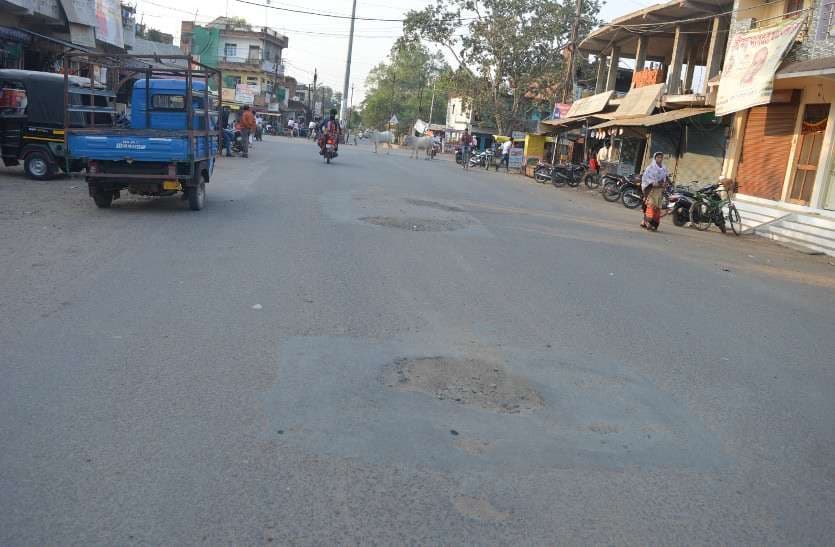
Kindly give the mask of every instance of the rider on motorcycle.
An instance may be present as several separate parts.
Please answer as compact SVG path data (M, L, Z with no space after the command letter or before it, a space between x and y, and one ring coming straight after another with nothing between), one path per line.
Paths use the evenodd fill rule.
M324 120L320 126L320 136L319 141L320 151L320 155L324 154L326 139L331 136L334 144L334 151L338 151L338 144L340 139L341 127L336 117L337 113L336 109L332 109L329 114L328 118Z

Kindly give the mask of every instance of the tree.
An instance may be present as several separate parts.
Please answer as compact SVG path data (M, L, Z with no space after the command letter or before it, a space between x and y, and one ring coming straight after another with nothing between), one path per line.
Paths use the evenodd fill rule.
M500 134L506 134L521 122L526 103L554 100L563 88L565 64L563 53L569 41L577 3L573 0L436 0L435 4L418 11L408 11L404 26L405 35L411 39L423 39L445 48L460 63L454 79L456 92L470 99L475 110L490 114ZM596 26L601 0L582 0L582 16L579 23L580 40Z
M366 80L366 96L361 105L363 122L366 127L374 127L381 129L387 126L392 115L396 115L399 122L397 132L407 132L418 118L428 121L431 107L433 82L435 86L435 99L433 119L438 121L446 109L450 70L441 53L432 53L417 40L410 40L402 37L393 45L387 60L379 64L371 70Z

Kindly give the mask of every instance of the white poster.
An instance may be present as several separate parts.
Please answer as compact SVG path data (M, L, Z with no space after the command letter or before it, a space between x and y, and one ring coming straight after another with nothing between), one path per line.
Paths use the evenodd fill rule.
M255 94L253 90L253 86L246 84L242 84L238 83L240 84L236 84L234 101L237 103L246 104L250 104L250 105L254 103Z
M774 75L785 54L794 42L803 22L803 17L785 21L773 26L735 34L728 45L726 58L720 80L716 106L716 115L721 116L770 102L773 89Z
M120 0L96 0L96 39L100 41L108 43L120 48L124 48L124 43L122 17Z

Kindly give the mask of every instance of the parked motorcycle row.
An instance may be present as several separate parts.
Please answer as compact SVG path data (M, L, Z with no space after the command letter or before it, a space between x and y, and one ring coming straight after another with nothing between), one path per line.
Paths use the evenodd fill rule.
M729 227L735 235L740 235L742 231L741 218L738 210L728 195L728 190L721 184L714 184L698 188L698 181L693 181L689 185L681 186L670 185L665 189L662 207L665 216L671 216L674 224L680 227L689 225L703 232L715 224L725 234ZM534 170L534 178L537 182L545 184L549 183L558 188L563 186L578 187L581 183L591 190L599 189L604 200L611 202L619 202L628 209L635 209L643 205L644 199L641 187L641 174L635 174L628 176L613 174L600 174L589 170L588 164L566 164L552 165L540 162Z

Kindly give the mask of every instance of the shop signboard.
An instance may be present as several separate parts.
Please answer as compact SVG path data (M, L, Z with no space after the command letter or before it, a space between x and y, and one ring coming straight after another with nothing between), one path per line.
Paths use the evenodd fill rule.
M734 34L728 45L726 57L721 75L716 103L716 115L721 116L771 102L775 73L787 51L793 43L806 17L800 17L783 21L776 25Z
M511 138L514 140L523 140L525 137L526 133L522 131L512 131Z
M254 102L255 94L253 90L253 86L246 84L242 84L238 83L240 84L236 84L235 90L234 101L238 103L251 105L255 103Z
M515 147L515 146L510 149L509 153L509 157L508 164L509 168L520 169L522 168L524 157L524 147Z
M96 0L96 38L98 41L105 42L120 48L124 48L124 41L121 6L120 0Z

